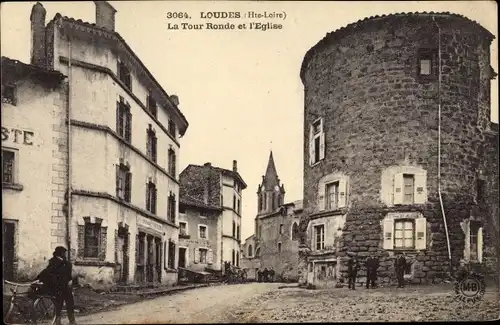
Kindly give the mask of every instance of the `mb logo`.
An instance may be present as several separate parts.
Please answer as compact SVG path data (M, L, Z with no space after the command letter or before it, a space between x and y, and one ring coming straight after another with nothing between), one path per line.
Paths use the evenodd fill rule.
M466 305L471 307L475 305L483 298L485 291L485 285L483 277L479 275L475 274L469 274L468 276L456 282L455 287L455 291L456 295L455 299L461 301Z

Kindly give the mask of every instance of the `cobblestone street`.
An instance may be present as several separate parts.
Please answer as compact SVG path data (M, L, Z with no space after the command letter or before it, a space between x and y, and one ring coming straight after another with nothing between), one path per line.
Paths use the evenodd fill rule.
M454 294L452 285L445 285L430 287L408 287L401 289L391 287L368 290L362 288L352 291L345 288L324 290L309 290L290 287L279 289L280 284L255 283L201 288L125 306L116 310L80 317L76 320L81 324L102 324L119 323L123 324L142 323L146 324L163 323L200 323L305 322L405 321L462 320L491 320L499 318L500 306L497 293L488 289L483 299L475 308L468 308L454 301Z

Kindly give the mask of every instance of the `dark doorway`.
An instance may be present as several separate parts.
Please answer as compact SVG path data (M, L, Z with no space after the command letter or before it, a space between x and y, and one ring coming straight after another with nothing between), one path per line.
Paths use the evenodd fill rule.
M120 271L119 282L125 285L128 281L129 269L129 234L127 229L120 227L118 231L117 248L117 253L118 261L117 261L120 265Z
M180 247L179 248L179 256L178 267L186 268L186 248Z
M15 268L14 264L15 260L15 240L16 224L13 222L9 222L3 221L3 264L4 280L14 280L15 274L14 270Z

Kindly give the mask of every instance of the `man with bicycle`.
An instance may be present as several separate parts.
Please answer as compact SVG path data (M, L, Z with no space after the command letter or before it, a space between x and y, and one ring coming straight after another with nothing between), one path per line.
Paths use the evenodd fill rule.
M67 259L66 255L67 251L66 247L60 246L56 247L52 257L49 261L49 265L37 276L37 281L44 283L44 291L49 294L54 296L56 301L55 310L56 315L53 325L61 325L61 316L63 304L66 303L67 314L71 325L75 325L76 324L74 312L74 297L69 283L72 279L72 265Z

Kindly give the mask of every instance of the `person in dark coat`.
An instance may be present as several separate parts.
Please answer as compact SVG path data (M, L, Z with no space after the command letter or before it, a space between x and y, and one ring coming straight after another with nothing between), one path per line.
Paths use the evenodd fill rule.
M274 277L275 273L274 269L271 267L269 271L269 281L272 282L274 281Z
M269 272L267 268L265 268L262 275L263 277L264 282L268 282L269 278L268 280Z
M458 282L460 282L466 278L469 274L469 270L464 260L460 260L460 264L457 271L457 275L456 277Z
M349 289L355 290L355 284L357 273L360 267L357 259L355 256L351 255L348 261L348 283Z
M406 259L404 253L402 254L398 254L395 260L395 270L398 283L398 288L403 288L404 286L404 277L405 271L407 267L406 263Z
M367 279L366 284L366 288L369 289L371 285L371 288L375 288L375 283L377 279L377 271L379 266L379 262L378 258L373 256L369 256L366 261Z
M61 325L61 313L64 302L66 303L67 315L71 325L76 324L74 312L74 299L72 290L69 283L72 279L72 265L67 259L66 255L67 249L61 246L58 246L53 253L53 257L49 261L48 265L37 277L37 281L44 283L44 291L50 295L54 296L56 301L55 306L55 311L56 317L53 324L57 325Z
M262 282L262 271L259 269L258 268L257 275L258 282Z

